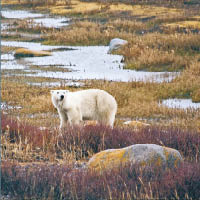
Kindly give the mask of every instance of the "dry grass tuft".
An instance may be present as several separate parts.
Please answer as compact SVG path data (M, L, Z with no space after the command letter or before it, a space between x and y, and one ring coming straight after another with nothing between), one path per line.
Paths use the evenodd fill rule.
M20 111L22 113L29 113L33 114L38 112L41 113L49 110L53 110L53 108L51 104L50 93L48 88L40 88L29 85L28 85L21 83L17 83L17 84L11 80L2 79L2 101L5 102L10 105L18 105L23 107Z
M52 32L48 32L46 36L44 36L44 39L47 40L44 44L51 44L80 45L108 45L111 39L117 37L126 38L131 36L131 34L129 34L123 31L114 30L108 25L101 25L97 23L91 22L77 22L71 26L70 25L70 29L57 31L59 30L55 30Z

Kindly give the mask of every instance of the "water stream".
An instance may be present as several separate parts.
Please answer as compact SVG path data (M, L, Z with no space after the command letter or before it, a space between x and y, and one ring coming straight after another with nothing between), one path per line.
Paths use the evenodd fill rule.
M6 62L2 62L2 69L12 68L15 69L22 69L23 67L21 63L24 63L24 69L32 65L41 67L50 66L57 66L57 67L69 69L69 72L53 71L55 72L49 71L37 70L36 73L30 74L27 76L47 77L65 79L79 80L88 79L104 79L112 81L121 81L125 82L130 81L156 81L154 82L171 81L178 73L166 72L147 72L123 69L124 64L121 61L123 57L121 55L117 55L107 54L109 46L75 46L57 46L43 45L40 43L28 42L6 41L2 41L2 45L6 46L21 47L28 48L32 50L47 50L52 51L52 55L45 57L34 57L17 59L13 59ZM63 49L70 49L68 50L61 50ZM5 55L2 56L6 57Z

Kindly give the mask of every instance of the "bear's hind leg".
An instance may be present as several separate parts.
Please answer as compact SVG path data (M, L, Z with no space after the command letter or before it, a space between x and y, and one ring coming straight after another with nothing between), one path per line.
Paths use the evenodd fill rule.
M111 126L109 127L113 128L115 119L116 111L116 109L111 110L113 111L104 110L104 112L99 113L98 117L99 115L99 117L98 121L102 124L106 125L107 126Z
M115 112L111 112L113 113L110 113L108 118L107 125L111 126L111 128L113 128L115 119Z

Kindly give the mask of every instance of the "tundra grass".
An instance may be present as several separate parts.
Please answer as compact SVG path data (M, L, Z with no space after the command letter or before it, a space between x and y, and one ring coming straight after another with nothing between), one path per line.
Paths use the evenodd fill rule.
M199 94L199 85L200 83L198 78L199 74L197 70L197 65L194 64L189 68L179 77L170 83L151 83L135 82L121 83L105 81L85 81L86 84L83 89L92 88L97 88L105 90L112 94L117 99L118 107L116 125L122 123L122 119L127 117L131 119L142 119L148 122L159 124L165 123L167 125L173 124L179 126L190 127L195 129L199 129L200 122L199 113L199 109L195 110L189 109L186 111L179 109L171 109L160 105L160 101L163 99L172 98L191 98L198 103L200 97ZM23 107L14 113L21 113L23 117L41 113L47 113L50 117L49 113L56 115L57 113L51 102L50 95L50 88L45 88L27 84L26 82L19 81L20 77L16 78L2 77L2 101L12 105L18 105ZM51 88L55 89L68 89L74 91L79 90L76 88L71 89L71 88L65 86ZM49 125L50 118L46 119L44 116L43 120ZM31 118L27 117L30 121L34 122L35 117ZM58 122L54 118L55 125ZM24 79L28 80L28 77Z
M48 31L52 31L53 29L54 28L49 28L44 26L41 24L37 23L37 24L32 21L34 20L28 19L21 20L17 19L19 20L13 20L12 25L13 23L13 27L8 29L10 30L8 31L14 31L12 32L16 31L20 33L20 32L24 33L27 32L25 33L30 33L41 34Z
M94 16L101 15L107 16L112 14L114 12L118 14L125 12L126 12L130 15L132 15L144 17L155 16L155 14L161 16L166 15L166 13L170 13L170 15L176 14L183 11L175 8L166 8L161 6L159 7L152 6L130 5L122 3L118 3L116 4L112 3L92 2L85 2L77 0L71 0L70 2L64 1L58 1L60 2L55 1L49 2L51 1L42 1L44 2L38 1L39 2L23 1L19 2L15 1L6 1L2 0L3 5L9 4L22 5L28 5L34 7L38 9L46 9L48 8L52 14L66 15L85 16L90 15Z

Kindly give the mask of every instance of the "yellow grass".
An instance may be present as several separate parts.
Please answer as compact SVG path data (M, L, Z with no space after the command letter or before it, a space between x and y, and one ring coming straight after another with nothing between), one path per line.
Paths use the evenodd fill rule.
M142 17L157 16L162 16L168 14L173 15L182 12L181 10L177 9L161 7L148 6L134 5L134 6L123 4L120 4L116 5L111 5L110 7L110 11L130 11L132 15L140 15Z
M12 5L19 4L19 1L17 0L8 0L10 1L6 0L1 0L1 5L14 4Z
M60 31L54 30L56 31L50 32L45 36L44 37L46 41L43 43L48 44L52 44L73 45L102 45L108 45L111 39L117 37L123 38L125 39L132 36L132 34L128 33L123 30L119 32L118 30L114 29L112 29L112 27L108 25L104 26L102 24L102 26L96 23L90 22L77 22L71 26L69 30L68 29Z
M196 20L200 20L200 16L193 16L192 19Z
M71 1L71 3L72 3L69 10L68 8L67 10L66 6L55 6L50 9L50 10L52 13L53 14L82 14L90 12L95 10L99 10L100 12L101 6L101 5L97 3L88 3L82 2L75 0Z
M1 92L2 96L2 101L7 103L10 105L19 105L23 108L19 111L22 113L30 113L30 114L46 112L46 111L53 110L53 108L50 97L49 89L47 88L39 88L31 86L21 83L16 83L12 81L9 81L5 79L2 79L1 86L2 84L2 88Z
M171 8L167 8L160 6L153 6L145 5L147 6L137 5L130 5L122 3L94 2L84 2L77 0L72 0L68 3L65 2L67 1L55 1L53 4L53 1L46 1L42 2L38 1L29 2L28 0L21 0L20 4L18 0L2 0L2 5L8 4L15 5L27 5L31 6L33 4L35 9L43 10L48 8L49 10L52 14L65 15L86 15L84 16L91 15L107 16L110 14L115 14L116 16L123 12L127 13L127 16L136 16L139 18L144 18L153 16L160 17L169 16L170 14L170 17L179 15L184 12L183 11L182 9Z
M185 94L191 94L191 98L195 97L198 102L199 100L199 84L198 73L196 70L196 65L194 64L184 72L181 76L171 83L137 83L133 82L127 83L119 83L115 82L111 83L106 81L88 81L84 89L91 88L97 88L105 90L112 94L116 98L118 105L117 117L116 119L115 126L122 125L127 117L133 120L145 121L145 123L162 124L167 126L172 125L195 128L193 129L199 129L200 127L199 111L190 110L186 111L177 109L172 109L159 105L159 99L171 98L179 96L183 98ZM15 80L14 78L2 78L2 101L7 103L9 105L18 105L22 107L22 109L12 111L12 115L21 116L21 119L27 120L32 124L55 127L59 126L59 120L58 113L51 103L50 92L49 94L50 88L46 88L28 85ZM68 89L75 92L78 89L73 89L66 87L56 87L52 89ZM159 121L151 121L151 119L159 119ZM32 114L32 118L28 117Z
M71 0L68 6L66 6L66 1L55 1L55 3L52 3L52 1L44 1L42 5L41 3L43 2L38 1L34 2L30 2L26 0L21 0L21 3L17 0L2 0L2 5L10 4L17 5L21 5L31 3L39 9L44 9L42 8L46 7L50 8L51 13L55 14L59 14L63 15L68 14L95 14L101 12L111 13L114 12L124 12L122 11L128 12L132 15L138 15L142 17L156 16L160 16L169 15L167 14L173 15L182 12L182 9L160 7L154 6L128 5L123 3L111 4L113 3L83 2L76 0Z
M196 28L200 29L200 21L182 21L180 22L173 23L167 24L163 25L170 28Z
M54 14L62 14L60 15L67 14L95 14L101 12L111 13L114 12L121 12L125 11L132 15L137 16L145 17L154 16L162 16L170 13L170 15L177 15L177 13L181 13L182 11L183 10L170 8L160 7L148 6L134 5L134 6L121 3L113 4L107 4L92 2L83 2L76 0L72 0L71 3L70 8L66 8L66 6L54 6L50 8L50 11Z

